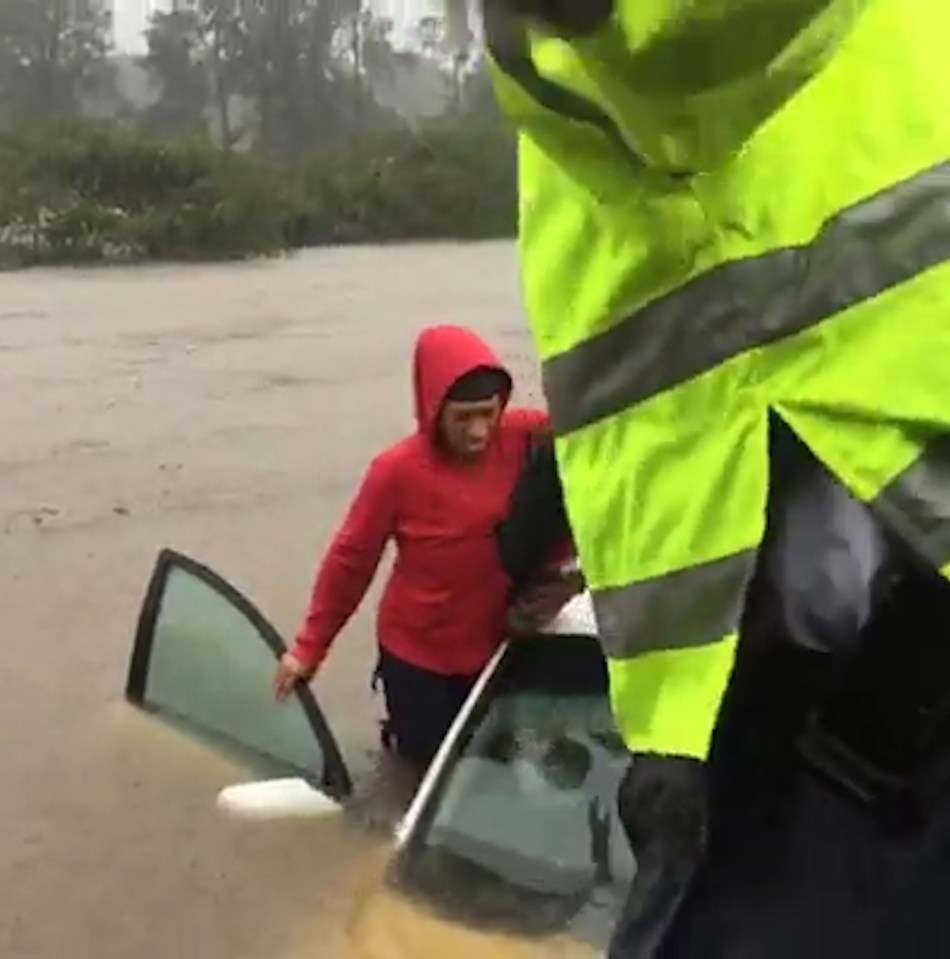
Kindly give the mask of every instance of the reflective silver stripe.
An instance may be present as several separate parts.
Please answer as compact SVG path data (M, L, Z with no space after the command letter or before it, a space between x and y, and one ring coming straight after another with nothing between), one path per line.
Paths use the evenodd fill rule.
M745 600L745 591L755 566L756 552L750 550L630 585L593 591L593 598L602 645L610 658L628 658L652 651L701 646L723 638L737 628Z
M791 336L911 278L950 257L950 162L944 162L833 216L810 244L771 251L751 258L724 263L625 318L609 330L544 363L544 385L554 428L562 435L607 417L709 370L738 354Z
M872 502L872 507L890 527L939 569L950 563L950 432L931 440L920 457L886 486Z

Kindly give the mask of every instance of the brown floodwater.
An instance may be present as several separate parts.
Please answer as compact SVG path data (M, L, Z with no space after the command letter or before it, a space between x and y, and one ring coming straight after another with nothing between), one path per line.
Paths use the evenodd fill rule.
M412 426L408 363L416 331L437 321L466 323L483 332L513 366L526 401L539 401L533 351L522 320L514 248L507 244L312 251L276 261L240 265L37 271L0 275L0 954L11 959L298 959L461 959L495 953L516 957L569 956L569 946L488 941L432 919L380 890L387 810L312 823L242 824L226 821L214 810L217 791L244 774L214 753L129 710L121 694L139 604L158 549L169 545L207 562L252 598L286 636L302 611L314 562L373 451ZM337 645L315 688L364 795L376 795L376 718L380 709L367 682L373 661L372 605L369 601Z

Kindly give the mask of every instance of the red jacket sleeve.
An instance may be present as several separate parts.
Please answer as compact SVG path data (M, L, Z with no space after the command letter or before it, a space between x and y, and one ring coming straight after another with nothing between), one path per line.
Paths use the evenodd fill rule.
M302 663L315 667L323 661L336 637L359 606L374 576L387 542L395 529L395 485L392 461L378 457L372 462L350 507L319 567L312 590L306 617L296 637L292 653Z

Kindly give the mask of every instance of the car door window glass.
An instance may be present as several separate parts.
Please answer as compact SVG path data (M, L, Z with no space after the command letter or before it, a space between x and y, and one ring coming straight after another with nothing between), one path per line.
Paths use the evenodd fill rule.
M182 557L165 553L156 571L143 614L129 678L128 694L131 701L225 749L262 775L300 775L337 796L346 792L349 784L338 751L308 690L302 689L285 703L275 703L270 685L276 659L284 647L278 636L249 603L211 572Z

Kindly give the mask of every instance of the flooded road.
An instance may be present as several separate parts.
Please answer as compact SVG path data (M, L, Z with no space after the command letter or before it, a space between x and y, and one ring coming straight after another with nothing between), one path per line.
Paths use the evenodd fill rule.
M286 260L244 265L38 272L0 275L0 778L0 956L36 959L159 959L182 956L210 959L403 959L484 954L484 944L467 951L452 933L395 905L372 907L386 839L338 820L250 827L224 821L213 808L218 788L242 778L242 771L124 707L121 694L140 600L158 550L168 545L205 561L251 597L286 637L297 626L316 559L371 454L412 426L408 358L420 326L457 321L481 330L514 366L523 400L539 401L532 351L522 320L513 246L501 244L307 252ZM353 771L366 789L374 764L378 705L370 691L372 603L368 603L338 644L315 689Z

